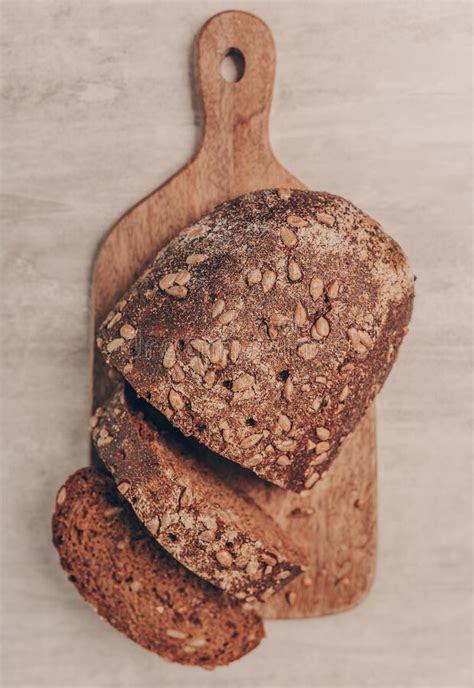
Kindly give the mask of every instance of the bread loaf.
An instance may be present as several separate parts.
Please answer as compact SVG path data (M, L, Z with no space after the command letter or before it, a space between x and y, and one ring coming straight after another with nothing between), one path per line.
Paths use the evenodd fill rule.
M248 468L266 480L296 491L312 488L336 456L345 437L350 433L383 383L392 366L412 312L413 278L402 250L376 222L343 198L324 193L282 189L253 192L223 204L169 243L108 316L99 331L97 343L107 361L118 369L141 396L162 412L186 435L195 437L213 451Z
M93 420L93 438L100 458L111 472L120 492L131 504L136 514L157 541L177 560L205 580L233 595L250 602L267 599L301 572L302 555L295 550L278 525L249 498L230 486L215 470L215 465L223 464L223 459L213 456L205 449L189 442L171 428L165 418L144 403L139 404L131 393L126 396L122 386L116 393L105 408L98 409Z
M58 492L53 521L53 541L59 553L62 566L84 599L110 624L144 647L172 661L199 666L209 669L232 662L256 647L264 636L263 623L256 613L192 574L170 557L150 536L137 520L129 506L118 493L112 480L92 468L84 468L75 473Z

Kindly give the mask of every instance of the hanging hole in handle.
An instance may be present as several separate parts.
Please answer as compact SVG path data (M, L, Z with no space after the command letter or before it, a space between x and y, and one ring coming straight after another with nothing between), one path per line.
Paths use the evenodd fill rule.
M235 83L241 80L245 72L245 59L243 54L238 48L229 48L221 62L220 69L221 74L225 81L231 83Z

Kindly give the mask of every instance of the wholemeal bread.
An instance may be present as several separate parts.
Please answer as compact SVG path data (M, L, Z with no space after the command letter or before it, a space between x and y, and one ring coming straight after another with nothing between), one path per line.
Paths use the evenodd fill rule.
M58 492L53 521L53 541L59 553L61 564L81 595L110 624L144 647L172 661L200 666L210 669L236 660L256 647L264 636L263 623L254 611L245 608L237 601L190 573L159 547L137 520L129 506L118 493L112 479L91 468L84 468L75 473Z
M311 488L325 471L383 383L392 366L412 312L413 278L402 250L372 219L343 198L324 193L281 189L254 192L225 203L170 242L107 317L98 334L97 343L107 361L121 372L137 392L163 413L186 435L195 437L213 451L248 468L267 481L298 491Z
M120 492L131 504L136 514L157 541L176 559L200 577L240 599L264 601L301 573L302 555L295 550L279 526L247 496L232 487L232 475L223 476L222 463L226 464L235 472L234 464L213 456L206 449L188 441L170 426L164 417L146 404L138 402L134 395L120 387L105 408L98 409L93 419L93 439L100 458L111 472Z

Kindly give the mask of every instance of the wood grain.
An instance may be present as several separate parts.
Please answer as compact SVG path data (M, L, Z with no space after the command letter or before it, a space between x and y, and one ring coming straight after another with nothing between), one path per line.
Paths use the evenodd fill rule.
M168 181L126 213L107 235L101 245L95 261L92 292L93 319L97 325L119 297L160 249L181 229L208 212L219 203L252 190L271 187L306 188L276 160L269 141L268 126L275 70L275 49L271 32L259 18L245 12L229 11L213 16L202 28L195 43L195 69L204 122L201 144L195 156ZM370 587L374 572L376 548L376 473L374 413L372 409L355 430L326 479L307 496L293 495L259 481L243 479L246 487L304 548L310 563L305 577L296 582L289 593L274 598L264 606L264 615L269 618L316 616L340 611L356 604ZM231 48L240 50L245 59L245 70L241 81L229 84L220 74L220 62ZM95 353L93 369L94 403L102 403L114 384L114 374L106 370L99 355Z

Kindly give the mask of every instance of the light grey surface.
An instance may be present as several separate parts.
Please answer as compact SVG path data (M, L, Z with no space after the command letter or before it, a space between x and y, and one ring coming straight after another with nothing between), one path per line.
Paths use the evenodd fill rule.
M190 687L255 688L459 688L470 685L470 567L471 551L470 388L471 281L470 272L470 3L452 0L291 2L187 2L78 0L3 0L2 197L2 436L2 576L3 686L25 688ZM380 489L378 574L367 601L349 613L322 619L267 623L268 638L256 652L228 668L211 673L165 663L113 631L91 612L66 580L50 542L49 518L56 490L69 473L87 462L88 372L88 288L92 259L100 237L122 212L164 180L190 157L198 138L197 116L192 109L188 71L191 40L203 21L218 10L231 7L256 11L274 31L279 56L271 131L274 148L283 163L310 186L344 195L376 217L406 250L418 277L416 307L411 330L397 365L378 402L378 426Z

